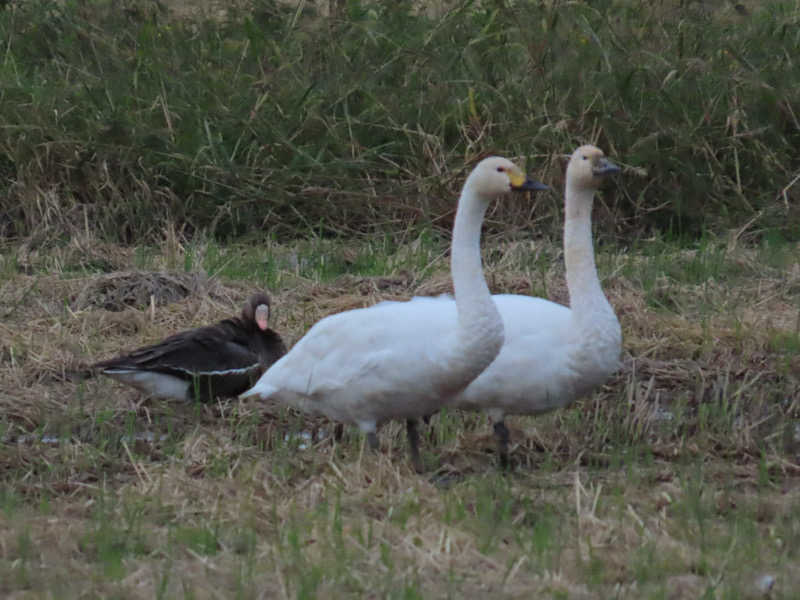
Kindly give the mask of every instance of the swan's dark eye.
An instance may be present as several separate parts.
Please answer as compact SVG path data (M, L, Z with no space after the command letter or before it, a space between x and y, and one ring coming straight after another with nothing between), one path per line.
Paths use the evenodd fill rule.
M582 155L582 159L584 160L588 160L588 157L586 155Z
M496 172L504 172L505 170L505 168L501 166L498 166L496 170L498 171Z

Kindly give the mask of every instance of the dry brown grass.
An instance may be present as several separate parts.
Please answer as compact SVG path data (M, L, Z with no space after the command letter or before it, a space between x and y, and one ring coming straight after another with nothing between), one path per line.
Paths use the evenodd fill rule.
M86 264L88 258L74 244L20 261L12 248L0 262L0 407L4 434L0 454L0 592L7 597L370 597L629 598L766 597L756 588L760 577L773 576L772 598L790 598L798 585L800 482L800 354L787 336L796 335L800 292L800 271L796 263L770 268L757 250L732 248L721 267L696 281L680 273L697 255L676 250L656 268L645 255L602 254L606 292L619 313L625 336L625 369L606 386L573 408L536 419L512 419L514 472L504 478L495 474L492 437L483 416L448 414L435 419L424 444L430 474L419 478L406 464L403 427L394 424L382 430L383 453L371 455L351 430L336 442L330 424L283 409L233 401L202 407L151 401L108 380L76 381L66 376L81 365L235 313L255 284L176 272L142 273L130 251L110 247L104 252L115 271L105 275L78 274L57 265ZM273 290L278 328L292 344L321 316L383 300L449 291L446 256L434 251L424 272L405 269L401 247L384 277L344 275L325 282L288 268ZM491 239L486 252L488 277L495 292L532 293L545 289L552 299L567 298L557 248ZM152 265L182 264L187 250L176 237L167 236ZM352 245L336 250L344 257L357 257L359 250ZM275 247L275 255L295 250Z

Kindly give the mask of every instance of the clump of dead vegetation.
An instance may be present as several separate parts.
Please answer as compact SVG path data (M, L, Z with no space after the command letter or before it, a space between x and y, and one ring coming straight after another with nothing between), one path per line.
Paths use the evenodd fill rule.
M80 291L70 305L73 310L85 310L91 307L117 312L129 307L140 308L162 306L193 296L218 296L205 275L194 273L168 273L127 271L92 277Z

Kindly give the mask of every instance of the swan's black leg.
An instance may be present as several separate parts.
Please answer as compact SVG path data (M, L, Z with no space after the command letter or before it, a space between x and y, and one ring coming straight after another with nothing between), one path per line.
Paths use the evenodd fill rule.
M417 423L416 419L407 419L406 423L407 427L407 434L411 461L414 468L417 473L422 473L424 469L419 450L419 434L417 428Z
M430 425L431 419L435 413L430 414L422 417L424 423L427 428L427 438L430 444L435 442L435 428Z
M377 452L379 451L379 443L376 432L371 431L366 434L367 440L371 450Z
M501 420L494 423L494 431L497 442L497 446L500 468L506 470L509 465L509 461L508 450L510 433L503 420Z
M333 437L336 442L340 442L343 438L344 432L344 424L340 423L335 423L333 430Z

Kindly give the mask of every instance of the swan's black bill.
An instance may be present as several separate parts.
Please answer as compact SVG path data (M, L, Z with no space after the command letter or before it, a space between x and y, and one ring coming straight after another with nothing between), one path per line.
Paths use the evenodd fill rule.
M526 178L522 184L518 186L512 186L512 191L537 191L550 190L549 186L529 178Z
M607 159L602 157L592 169L594 175L601 176L610 175L621 171L620 167L615 164Z

